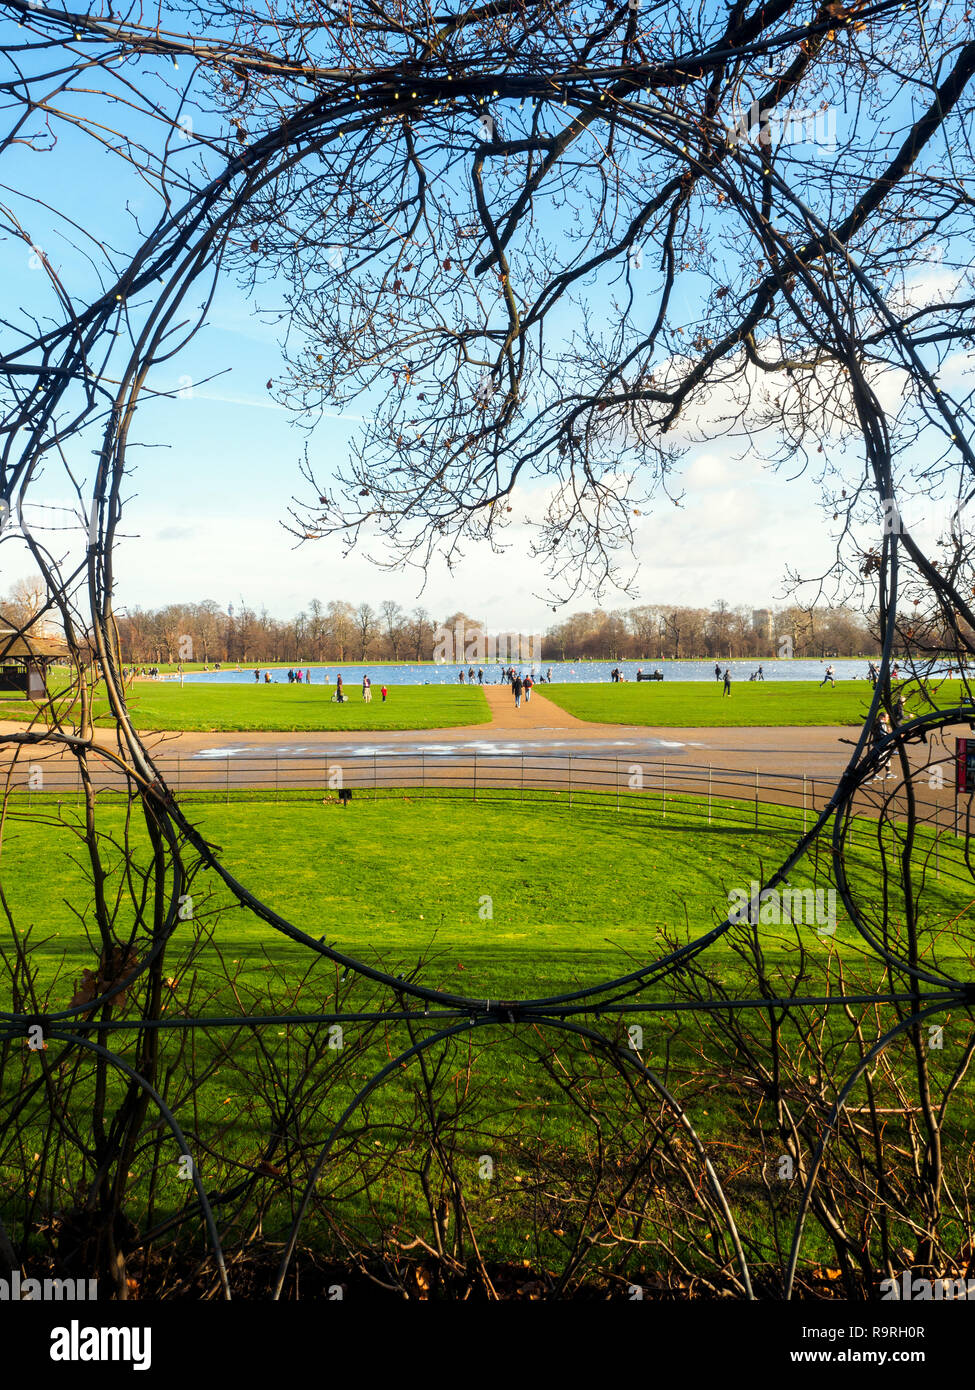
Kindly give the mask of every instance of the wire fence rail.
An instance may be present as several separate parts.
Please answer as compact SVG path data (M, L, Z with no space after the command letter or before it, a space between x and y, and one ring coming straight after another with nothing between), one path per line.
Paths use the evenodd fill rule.
M694 816L707 822L796 829L800 812L802 832L812 825L835 791L835 781L826 775L737 768L674 761L566 753L487 754L463 751L449 754L257 754L220 756L173 755L155 758L155 765L170 790L180 798L247 800L274 796L290 800L352 802L406 791L417 797L448 795L456 799L518 801L542 792L571 809L641 806L665 819L670 815ZM79 803L84 795L81 774L74 759L52 758L11 764L7 770L7 789L25 796L28 804L53 796ZM914 812L939 834L963 832L957 800L942 778L938 789L914 781ZM886 780L860 789L850 802L854 815L876 816L886 796L902 797L904 790L896 776L889 792ZM121 770L102 764L95 780L100 792L127 792L127 778Z

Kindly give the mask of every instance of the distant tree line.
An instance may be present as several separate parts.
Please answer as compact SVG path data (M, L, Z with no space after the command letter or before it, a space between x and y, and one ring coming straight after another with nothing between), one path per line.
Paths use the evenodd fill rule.
M463 626L467 634L488 626L462 612L438 620L420 606L407 611L391 599L374 606L316 599L292 618L280 619L245 606L226 611L212 600L148 609L133 608L117 617L123 660L137 665L187 661L253 663L282 661L338 663L372 661L430 661L440 633ZM718 602L711 608L647 605L572 614L542 634L542 660L661 660L669 658L745 658L853 656L876 654L878 642L864 616L849 607L781 608L756 625L751 610Z
M879 643L863 613L842 605L807 609L793 605L768 614L764 621L756 622L752 608L732 607L719 599L711 608L664 605L642 605L621 609L573 614L546 632L543 645L549 659L590 658L623 659L807 657L874 655Z

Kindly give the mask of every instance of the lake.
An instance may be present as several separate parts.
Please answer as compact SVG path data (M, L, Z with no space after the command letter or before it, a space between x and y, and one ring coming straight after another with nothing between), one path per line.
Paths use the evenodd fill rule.
M551 670L553 683L609 682L612 669L617 664L628 680L634 680L639 666L645 673L659 669L667 681L715 681L713 660L594 662L536 662L532 669L536 675ZM311 671L312 684L333 684L339 672L347 686L359 685L365 673L374 686L389 685L458 684L458 666L408 665L351 662L324 665L305 662L300 669ZM745 680L762 665L767 680L790 681L822 681L828 661L819 659L798 659L792 660L756 659L720 662L722 671L729 665L735 682ZM253 665L239 671L226 667L219 671L186 673L185 683L255 683ZM833 659L837 680L867 678L867 661L863 659ZM287 668L260 666L260 680L263 685L264 669L270 669L272 682L287 683ZM500 667L497 663L483 666L485 683L498 683L501 677ZM179 680L178 675L168 675L160 679ZM524 664L516 668L525 673L530 668Z

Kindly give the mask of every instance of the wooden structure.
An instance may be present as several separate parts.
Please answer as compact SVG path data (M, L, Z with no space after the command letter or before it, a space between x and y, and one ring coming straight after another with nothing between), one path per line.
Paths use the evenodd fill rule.
M47 670L53 664L68 657L67 645L62 639L43 630L40 623L29 624L22 632L0 613L0 691L17 691L36 701L47 699Z

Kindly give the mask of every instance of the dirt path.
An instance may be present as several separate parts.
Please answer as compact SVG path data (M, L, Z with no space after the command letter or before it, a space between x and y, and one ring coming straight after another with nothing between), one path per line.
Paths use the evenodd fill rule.
M516 708L510 685L491 685L482 688L491 711L493 727L498 729L536 731L546 729L569 729L592 728L593 726L568 713L540 694L536 686L532 691L530 700L522 699L520 708Z

